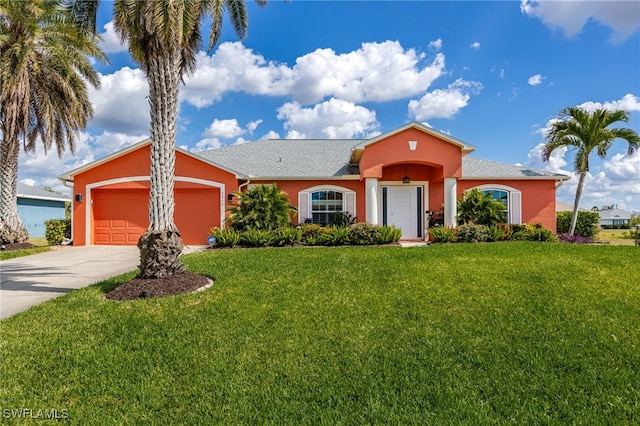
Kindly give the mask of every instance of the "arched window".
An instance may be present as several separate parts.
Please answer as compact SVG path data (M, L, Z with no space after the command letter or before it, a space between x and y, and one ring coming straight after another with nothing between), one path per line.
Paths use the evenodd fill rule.
M348 213L355 217L355 191L337 186L327 185L309 188L299 192L298 198L299 202L298 210L300 223L309 222L325 226L335 223L339 213Z
M509 221L509 194L507 191L499 189L483 189L482 192L484 194L490 194L493 200L502 203L504 207L505 214L505 218Z
M491 194L493 199L502 203L505 207L505 211L507 223L512 224L522 224L521 191L515 188L504 185L496 184L485 184L477 187L484 194Z

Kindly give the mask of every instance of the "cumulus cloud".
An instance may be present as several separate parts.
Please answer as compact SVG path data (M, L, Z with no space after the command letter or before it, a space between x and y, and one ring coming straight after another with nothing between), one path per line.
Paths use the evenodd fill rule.
M470 45L470 48L475 49L479 49L480 47L480 43L476 41L474 42Z
M108 132L130 134L138 134L148 132L150 125L149 106L147 98L148 92L148 85L145 77L141 70L124 67L112 74L100 75L102 87L99 91L89 85L89 97L94 106L94 117L90 125L104 130Z
M214 120L205 131L202 136L211 137L218 137L226 139L234 138L243 134L246 131L240 127L236 119L228 119L222 120L214 119Z
M36 186L37 182L34 180L29 178L25 178L20 180L20 183L30 186Z
M542 82L545 77L540 74L537 74L532 76L527 80L528 84L532 86L536 86L542 83Z
M581 104L580 107L585 109L588 111L595 111L596 109L617 110L625 110L629 112L635 112L640 111L640 98L631 94L627 94L620 99L621 100L607 101L602 103L589 101Z
M288 131L287 138L339 138L372 137L378 135L380 125L376 118L375 112L366 108L344 100L333 98L309 108L305 108L296 102L286 103L278 109L278 119L285 120L284 128Z
M552 28L560 29L568 37L574 36L580 32L589 20L593 20L611 29L612 33L610 39L611 43L621 43L640 28L640 9L636 1L560 1L538 0L521 0L521 10L524 14L541 19L544 24Z
M121 43L115 31L113 21L110 21L103 26L104 32L100 33L101 40L99 44L102 49L105 53L115 53L126 52L128 51L128 47L127 43Z
M360 48L351 52L340 54L331 49L319 49L298 58L292 67L270 61L237 42L222 43L213 56L209 56L202 52L198 54L198 65L195 73L185 79L185 86L181 93L182 99L199 108L208 106L219 100L226 93L236 91L259 95L278 96L289 96L295 101L302 104L312 104L333 97L356 103L389 101L413 96L427 89L433 81L443 74L445 67L445 56L439 52L430 63L423 65L427 57L413 49L405 49L396 41L386 41L379 43L363 43Z
M480 82L468 81L458 79L447 87L447 89L437 89L433 91L425 93L419 100L411 100L408 105L409 114L412 119L419 121L424 121L433 118L452 118L457 112L468 104L471 94L475 94L479 93L483 86Z

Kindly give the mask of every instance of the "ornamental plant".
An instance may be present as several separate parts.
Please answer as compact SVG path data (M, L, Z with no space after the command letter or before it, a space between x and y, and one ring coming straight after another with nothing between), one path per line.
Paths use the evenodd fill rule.
M473 189L465 192L463 199L459 199L457 203L458 216L457 219L460 224L472 223L489 226L500 223L506 223L505 207L501 202L494 200L490 194L485 194L477 188Z
M226 220L233 228L239 231L243 231L251 229L262 230L272 230L291 225L291 216L296 213L296 209L290 202L287 194L278 188L276 184L270 185L258 185L244 192L235 191L235 201L228 209L229 215Z

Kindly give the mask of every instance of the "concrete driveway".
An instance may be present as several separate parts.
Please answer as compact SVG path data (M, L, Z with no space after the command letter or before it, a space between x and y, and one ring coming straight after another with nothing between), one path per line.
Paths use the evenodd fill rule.
M66 248L14 259L0 261L0 318L5 318L28 309L30 307L74 290L135 269L139 263L139 249L135 246L84 246ZM199 250L201 247L185 247L185 253Z

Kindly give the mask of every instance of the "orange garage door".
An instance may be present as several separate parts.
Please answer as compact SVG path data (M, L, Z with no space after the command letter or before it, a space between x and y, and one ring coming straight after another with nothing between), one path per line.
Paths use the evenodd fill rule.
M136 245L141 234L148 228L148 211L149 189L101 189L93 191L94 231L94 244L101 245ZM176 189L175 194L176 209L174 219L185 244L206 244L209 229L213 226L220 226L220 191L216 188L199 188L195 189Z

